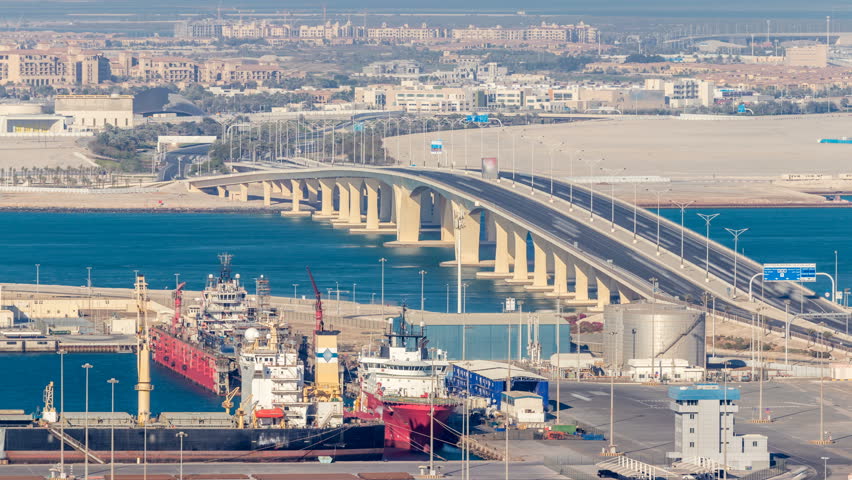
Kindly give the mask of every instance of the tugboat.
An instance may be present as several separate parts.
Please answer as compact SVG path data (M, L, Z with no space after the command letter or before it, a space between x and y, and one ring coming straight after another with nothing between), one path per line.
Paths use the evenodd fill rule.
M360 387L357 409L359 418L383 419L385 426L385 447L429 453L431 444L445 442L447 435L446 424L458 401L450 397L445 382L449 365L446 352L439 349L428 349L424 324L414 327L405 320L405 306L400 318L389 319L384 341L378 352L362 352L358 366Z

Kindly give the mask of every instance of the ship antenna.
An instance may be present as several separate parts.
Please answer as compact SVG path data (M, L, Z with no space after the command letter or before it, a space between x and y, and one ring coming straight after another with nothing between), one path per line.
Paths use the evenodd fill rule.
M231 278L231 262L233 255L226 253L222 253L218 255L221 264L220 271L220 280L227 283Z

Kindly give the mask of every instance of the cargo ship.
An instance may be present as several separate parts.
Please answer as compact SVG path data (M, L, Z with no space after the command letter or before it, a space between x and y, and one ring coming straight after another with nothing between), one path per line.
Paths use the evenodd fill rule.
M380 419L386 424L385 439L386 447L429 453L431 443L437 448L450 438L446 428L449 418L458 404L458 400L450 397L445 383L449 365L445 352L439 349L428 349L424 326L414 327L405 320L405 307L402 316L389 320L384 340L378 352L365 352L360 356L358 369L359 373L360 391L357 402L358 418Z
M160 325L152 327L153 358L156 363L209 391L221 396L226 395L231 389L231 381L237 367L235 347L232 343L241 336L239 332L249 328L255 309L249 307L247 300L248 294L241 282L239 273L232 277L231 270L232 255L225 253L219 255L221 265L219 275L209 274L199 305L191 305L185 317L182 311L182 294L185 283L178 285L173 294L175 311L170 325Z
M250 345L241 352L239 361L246 374L242 381L247 390L234 414L230 410L239 389L232 390L223 403L224 412L167 412L151 416L150 344L147 317L147 285L141 275L136 280L137 328L138 412L134 417L127 413L77 413L57 412L54 406L52 383L45 392L45 404L40 418L9 411L0 411L0 460L12 463L81 462L88 456L90 463L107 463L114 450L115 460L121 462L172 462L182 457L184 461L238 461L377 460L383 457L385 428L382 423L343 418L337 355L337 332L317 331L315 337L315 348L323 352L323 359L317 363L315 379L311 386L305 386L304 369L294 351L294 345L278 340L276 321L264 316L270 333L264 338L258 330L248 329L244 340Z

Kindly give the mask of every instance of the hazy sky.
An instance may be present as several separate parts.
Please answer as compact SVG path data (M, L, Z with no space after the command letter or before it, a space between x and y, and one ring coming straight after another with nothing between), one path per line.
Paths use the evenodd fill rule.
M749 19L758 18L819 18L829 14L839 18L852 18L852 1L824 0L812 0L805 2L798 0L642 0L466 0L462 2L455 0L276 0L43 0L0 0L0 18L24 16L28 17L61 16L70 13L145 13L172 14L214 11L220 6L224 8L255 9L259 11L318 10L323 4L331 11L382 11L453 12L512 12L522 8L530 14L552 14L652 18L673 17Z

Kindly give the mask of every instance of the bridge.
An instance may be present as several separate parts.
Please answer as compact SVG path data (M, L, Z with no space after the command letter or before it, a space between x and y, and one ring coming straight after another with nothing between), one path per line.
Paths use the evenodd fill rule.
M759 284L751 301L745 293L753 276L761 270L761 265L739 254L736 279L733 274L734 251L710 241L710 262L705 264L706 238L684 230L684 257L680 258L681 226L584 186L523 174L502 174L498 180L483 179L479 172L444 169L388 167L367 168L344 166L266 170L187 180L189 190L210 192L237 201L248 201L251 184L261 186L264 205L271 205L275 196L291 200L291 209L283 215L311 215L355 232L383 232L396 234L396 245L456 246L454 262L480 267L477 277L500 279L561 300L564 305L600 310L608 304L632 302L644 299L703 305L744 321L760 314L779 327L795 314L811 314L809 326L823 322L826 329L845 334L844 309L790 282ZM482 242L495 242L494 262L482 260L480 253ZM440 240L423 239L424 224L440 225ZM305 204L317 205L313 213Z

